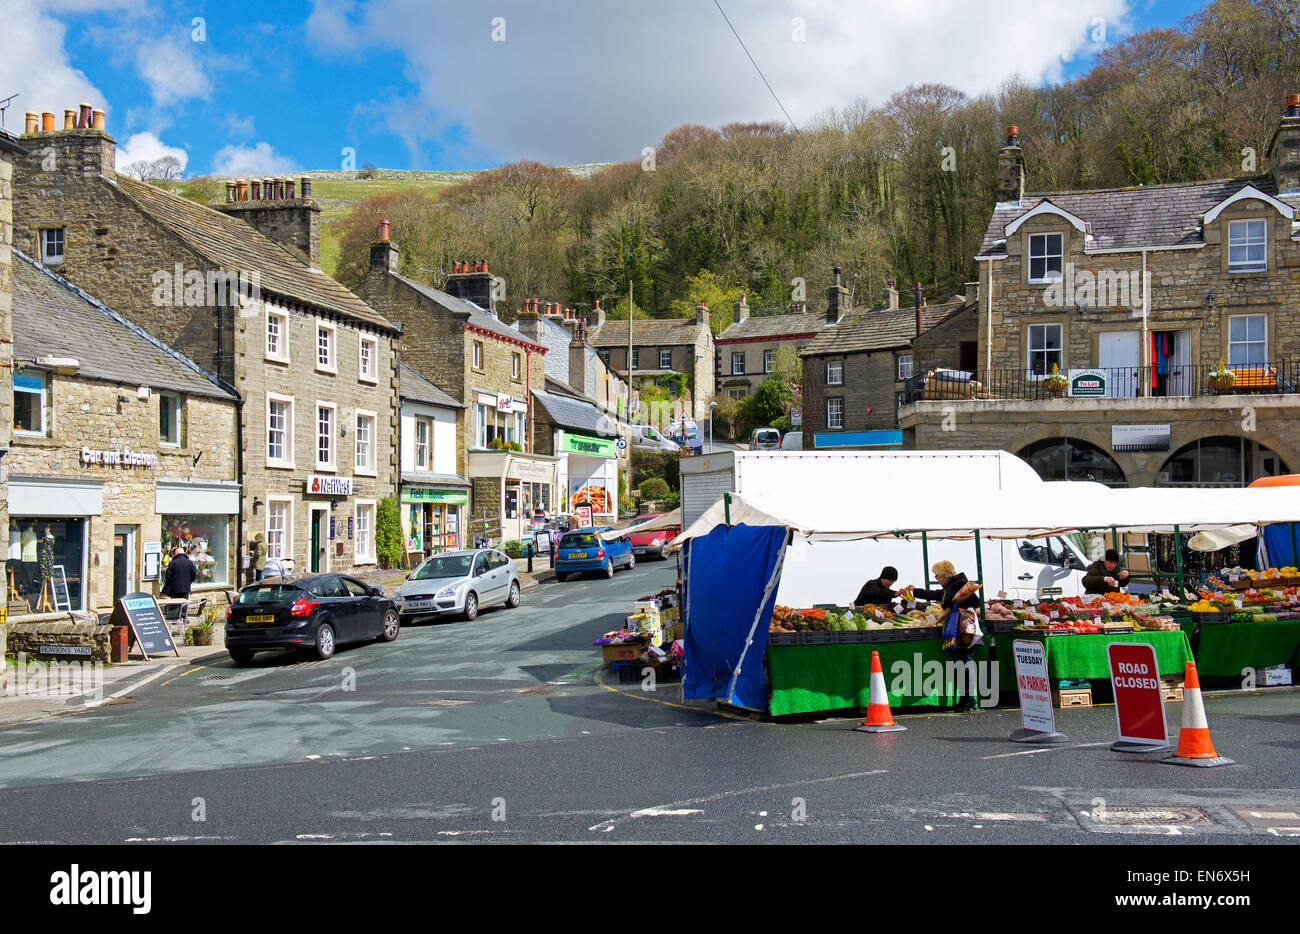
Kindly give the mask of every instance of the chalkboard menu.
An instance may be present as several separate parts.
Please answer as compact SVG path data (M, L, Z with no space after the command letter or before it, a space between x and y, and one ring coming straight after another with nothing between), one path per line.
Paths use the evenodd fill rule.
M113 625L129 625L146 659L151 655L171 651L179 656L179 652L173 643L167 623L154 597L145 593L132 593L119 598L110 620Z

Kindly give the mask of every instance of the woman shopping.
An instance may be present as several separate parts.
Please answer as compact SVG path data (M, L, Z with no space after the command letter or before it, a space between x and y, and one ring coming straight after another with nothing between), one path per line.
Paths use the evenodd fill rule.
M939 600L945 610L969 610L978 613L983 604L978 592L978 585L972 585L965 574L956 572L954 565L948 561L941 561L932 566L932 571L941 588L930 590L913 588L914 595L929 600ZM948 655L964 669L966 678L957 677L955 687L958 701L955 712L967 712L975 709L973 672L969 663L973 654L973 646L969 644L963 646L960 635L956 646ZM963 692L962 687L969 689L971 693Z

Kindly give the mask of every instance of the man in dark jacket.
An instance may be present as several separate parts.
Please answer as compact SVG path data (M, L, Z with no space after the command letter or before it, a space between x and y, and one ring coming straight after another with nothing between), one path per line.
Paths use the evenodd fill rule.
M194 582L197 577L197 567L188 556L179 547L174 550L173 556L166 569L162 594L175 598L188 599Z
M1127 585L1130 573L1123 568L1119 553L1113 549L1108 549L1103 559L1093 563L1087 568L1083 581L1085 593L1092 594L1103 594L1116 591Z
M890 603L895 599L896 593L891 588L898 578L898 573L896 569L890 566L885 566L878 578L870 580L863 585L854 601L853 606L861 606L866 604L883 605Z

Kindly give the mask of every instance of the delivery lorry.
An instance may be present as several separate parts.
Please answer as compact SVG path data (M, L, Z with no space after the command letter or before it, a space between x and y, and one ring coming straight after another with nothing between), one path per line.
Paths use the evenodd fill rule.
M1044 483L1026 462L1005 451L886 452L804 452L730 451L681 461L681 502L683 528L687 528L726 492L759 496L809 487L840 490L845 497L959 498L990 490L1010 490ZM1061 535L1039 539L981 539L978 563L974 540L875 539L844 542L807 542L796 539L786 553L777 603L803 608L826 603L849 606L864 582L879 575L884 566L896 567L900 575L895 587L926 584L929 566L946 559L971 580L982 580L982 596L1020 599L1083 595L1082 579L1088 562L1075 543Z

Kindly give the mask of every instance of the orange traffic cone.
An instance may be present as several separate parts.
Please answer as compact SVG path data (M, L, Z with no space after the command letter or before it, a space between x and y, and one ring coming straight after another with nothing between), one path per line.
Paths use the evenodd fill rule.
M1186 663L1183 693L1183 715L1179 741L1176 753L1160 761L1166 763L1202 767L1208 767L1233 764L1233 760L1219 756L1213 746L1204 709L1195 663L1190 661Z
M854 728L857 731L874 733L904 731L908 728L895 724L888 702L888 698L879 653L873 650L871 659L870 690L868 712L863 724Z

